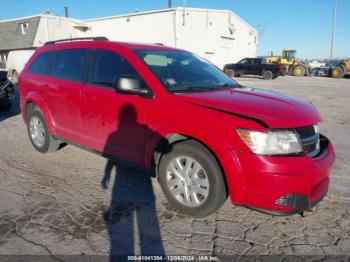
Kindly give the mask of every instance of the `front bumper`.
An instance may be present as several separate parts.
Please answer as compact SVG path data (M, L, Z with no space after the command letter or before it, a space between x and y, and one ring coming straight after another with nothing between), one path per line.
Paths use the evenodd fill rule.
M307 155L303 156L292 156L278 157L260 156L245 152L239 151L234 152L239 162L240 167L237 181L240 181L242 185L240 194L236 194L231 198L233 203L261 211L278 215L287 215L302 212L309 209L321 201L327 192L329 184L329 177L330 171L335 159L335 155L333 147L327 138L322 135L321 142L321 151L318 156L311 158Z
M0 106L2 105L6 105L10 103L14 100L14 87L12 83L7 80L0 82Z

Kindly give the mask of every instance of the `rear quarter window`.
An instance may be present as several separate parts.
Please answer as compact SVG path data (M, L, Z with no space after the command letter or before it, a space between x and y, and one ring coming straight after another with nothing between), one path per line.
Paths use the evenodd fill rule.
M51 51L49 52L45 52L38 55L31 64L28 70L28 72L36 74L47 75L49 75L53 59L56 53L57 52Z
M52 72L52 76L63 79L68 80L80 82L83 76L85 66L88 61L89 55L89 49L71 49L65 50L58 51L54 61Z

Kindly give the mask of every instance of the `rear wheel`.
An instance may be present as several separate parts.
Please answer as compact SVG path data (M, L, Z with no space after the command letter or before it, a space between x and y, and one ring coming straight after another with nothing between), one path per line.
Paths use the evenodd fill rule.
M335 78L343 78L345 74L345 73L342 67L340 66L335 66L334 68L333 66L331 73L332 71L332 77Z
M273 73L270 71L264 71L263 76L264 79L267 80L271 80L273 77Z
M47 127L46 122L41 111L36 107L27 110L27 128L29 137L32 144L36 150L42 153L46 153L56 151L60 146L60 142L49 134Z
M306 72L306 68L305 67L301 65L297 65L295 68L293 74L294 72L294 75L299 77L304 76Z
M13 83L13 84L17 85L19 80L19 75L17 71L15 70L13 70L11 76L11 80Z
M174 144L169 152L165 154L161 157L159 168L159 182L166 197L171 204L180 211L195 217L203 217L211 214L221 207L227 198L227 191L223 175L219 166L215 158L208 149L198 142L194 140L186 140Z
M225 74L231 78L233 78L235 75L234 70L232 69L225 69Z

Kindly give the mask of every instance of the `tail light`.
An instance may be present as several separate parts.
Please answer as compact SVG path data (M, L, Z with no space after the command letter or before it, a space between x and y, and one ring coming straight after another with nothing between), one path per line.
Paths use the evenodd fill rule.
M278 70L279 73L282 73L283 69L281 65L279 65Z

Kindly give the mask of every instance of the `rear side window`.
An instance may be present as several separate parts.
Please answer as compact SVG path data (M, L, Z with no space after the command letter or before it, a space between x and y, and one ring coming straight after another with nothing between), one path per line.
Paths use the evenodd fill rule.
M262 60L260 59L254 59L252 60L254 65L258 65L262 64Z
M50 70L54 56L55 56L56 52L52 51L48 52L45 52L38 55L29 67L28 72L36 74L48 75L50 74Z
M88 60L89 54L89 49L71 49L67 50L63 50L58 52L55 59L52 72L52 76L63 79L68 80L80 82L82 79L85 66Z
M100 85L108 87L112 87L114 80L118 77L123 75L134 76L138 76L137 72L123 57L112 51L104 50L96 50L95 52L93 61L89 78L89 83L94 84Z

